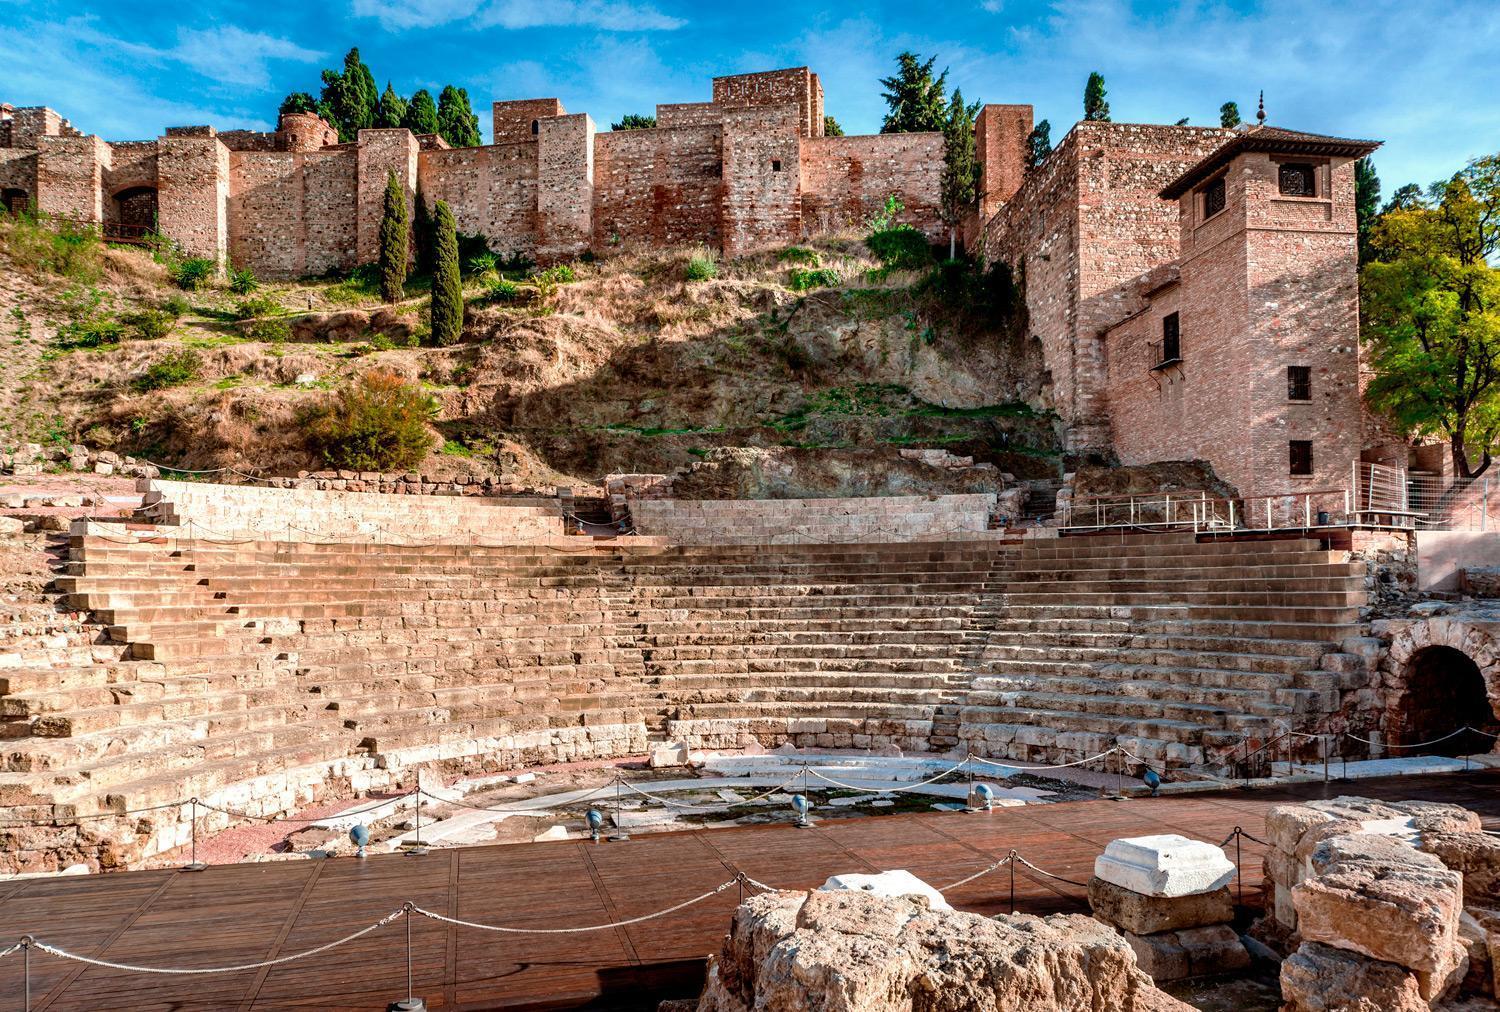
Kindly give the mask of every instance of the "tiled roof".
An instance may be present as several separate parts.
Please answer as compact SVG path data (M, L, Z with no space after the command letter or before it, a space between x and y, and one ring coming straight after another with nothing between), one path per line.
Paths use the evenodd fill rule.
M1379 141L1334 137L1262 125L1250 128L1233 137L1162 190L1160 194L1164 199L1177 199L1238 155L1247 152L1265 152L1340 157L1364 157L1381 145Z

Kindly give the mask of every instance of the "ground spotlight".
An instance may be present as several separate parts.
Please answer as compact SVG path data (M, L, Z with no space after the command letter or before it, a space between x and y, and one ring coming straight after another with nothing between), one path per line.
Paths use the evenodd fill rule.
M811 807L808 798L804 795L799 793L793 795L791 799L791 808L799 815L795 824L798 828L811 828L812 824L808 817L808 812Z
M991 811L994 806L994 790L989 784L981 783L972 784L967 800L967 812L974 813Z
M597 809L590 808L586 813L586 822L589 829L591 840L597 843L600 838L600 834L604 819L601 813Z
M366 858L366 847L372 837L368 828L364 823L356 823L349 831L349 839L357 846L356 858Z

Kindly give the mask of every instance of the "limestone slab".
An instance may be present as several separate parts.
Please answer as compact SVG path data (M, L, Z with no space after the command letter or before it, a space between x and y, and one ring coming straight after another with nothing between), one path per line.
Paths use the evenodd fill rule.
M941 892L903 868L871 874L855 873L835 875L828 878L820 889L826 891L850 890L863 892L871 895L892 898L919 894L927 899L930 907L935 910L947 910L952 908Z
M1229 973L1246 968L1250 962L1249 954L1232 928L1227 923L1144 935L1125 932L1124 937L1136 955L1138 966L1157 982L1170 981L1215 974Z
M1232 880L1236 869L1218 846L1173 834L1111 840L1103 853L1096 858L1094 873L1100 879L1146 896L1176 897L1221 889Z
M1096 877L1090 879L1088 887L1090 905L1096 918L1119 929L1141 935L1227 923L1232 921L1234 914L1232 897L1228 885L1216 890L1179 897L1154 897L1141 894Z

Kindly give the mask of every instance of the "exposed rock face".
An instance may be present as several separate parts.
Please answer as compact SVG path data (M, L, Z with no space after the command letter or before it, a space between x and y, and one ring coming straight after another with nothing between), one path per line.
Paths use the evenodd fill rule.
M1109 1009L1113 1012L1192 1012L1190 1007L1158 990L1140 969L1124 939L1099 921L1079 915L984 917L969 913L931 911L923 900L910 897L882 898L859 892L776 893L757 895L738 908L722 953L711 967L698 1012L823 1010L827 1012L1072 1012Z
M1283 1000L1282 1012L1427 1012L1430 1007L1418 992L1416 978L1398 965L1368 959L1341 949L1309 941L1282 963L1280 976Z
M1147 896L1092 876L1088 885L1090 905L1095 917L1107 924L1140 935L1227 923L1234 919L1232 896L1227 886L1208 892L1178 897L1155 897Z

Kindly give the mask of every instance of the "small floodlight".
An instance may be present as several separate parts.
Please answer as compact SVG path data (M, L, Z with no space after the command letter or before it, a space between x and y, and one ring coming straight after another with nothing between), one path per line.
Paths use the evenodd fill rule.
M812 824L808 818L808 812L811 807L808 798L799 792L791 797L791 808L799 815L795 824L798 828L811 828Z
M366 858L366 847L372 837L368 828L364 823L356 823L349 831L349 838L357 847L356 857Z
M1151 795L1154 797L1158 796L1160 787L1162 782L1160 777L1155 770L1148 766L1145 771L1142 779L1147 786L1151 789Z
M990 812L994 806L994 789L987 783L977 783L971 786L967 801L967 811L972 813L979 812Z
M598 843L600 837L600 833L604 823L604 817L598 810L591 808L587 810L585 818L590 834L591 841Z

